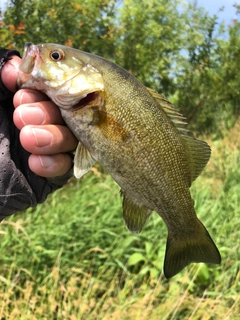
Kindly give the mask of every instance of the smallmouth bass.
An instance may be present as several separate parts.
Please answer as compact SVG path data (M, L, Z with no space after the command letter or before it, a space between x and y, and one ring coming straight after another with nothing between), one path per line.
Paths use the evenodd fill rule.
M128 72L119 66L101 57L75 49L55 44L46 44L34 45L28 42L25 46L23 58L20 68L18 82L19 88L30 88L44 91L60 109L63 119L79 141L74 160L74 173L77 178L81 178L84 174L88 172L95 162L99 162L119 185L123 199L123 218L128 229L134 233L139 233L151 215L152 211L156 211L164 221L168 229L168 236L164 264L164 273L167 278L172 277L192 262L201 262L217 264L221 262L220 254L208 232L196 215L189 188L202 171L210 158L211 151L206 142L196 139L186 127L185 119L168 100L156 92L147 88Z

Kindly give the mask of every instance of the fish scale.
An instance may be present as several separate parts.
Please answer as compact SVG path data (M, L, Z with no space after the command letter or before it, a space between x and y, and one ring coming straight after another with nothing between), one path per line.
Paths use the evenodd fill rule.
M119 66L101 57L75 49L55 44L45 44L35 45L27 43L24 50L23 60L20 66L18 81L19 87L39 89L46 93L52 101L57 104L66 123L79 141L74 160L74 175L80 179L98 161L121 187L121 195L123 199L123 218L128 229L134 233L139 233L147 222L152 212L156 211L165 223L168 229L168 236L164 264L164 273L167 278L172 277L192 262L201 262L217 264L221 261L220 253L206 229L197 217L194 208L194 202L191 196L189 188L193 182L203 170L209 159L211 151L206 142L195 139L194 135L188 130L185 119L166 98L141 84L134 76Z

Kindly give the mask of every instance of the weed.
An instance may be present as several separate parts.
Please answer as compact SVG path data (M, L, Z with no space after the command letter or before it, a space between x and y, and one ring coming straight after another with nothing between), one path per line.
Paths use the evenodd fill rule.
M168 282L164 277L162 271L167 233L165 225L155 213L140 235L132 235L125 228L121 215L121 200L118 187L107 174L97 167L80 181L72 179L69 184L49 197L44 204L12 217L2 223L0 227L1 246L0 307L0 319L16 320L61 319L71 320L84 319L122 320L139 319L188 320L209 319L240 319L239 285L240 281L239 232L240 198L240 144L235 131L234 140L232 133L222 141L209 142L212 146L212 159L204 172L196 181L191 189L197 213L209 231L220 250L222 257L222 266L213 266L202 264L192 264Z

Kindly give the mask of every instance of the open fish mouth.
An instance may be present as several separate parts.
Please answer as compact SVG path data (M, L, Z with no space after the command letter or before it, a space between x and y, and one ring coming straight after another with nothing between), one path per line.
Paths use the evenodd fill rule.
M87 106L89 107L92 106L100 106L102 102L102 92L100 91L94 91L89 93L85 95L84 95L82 99L80 99L78 103L72 106L72 109L75 111L83 108Z

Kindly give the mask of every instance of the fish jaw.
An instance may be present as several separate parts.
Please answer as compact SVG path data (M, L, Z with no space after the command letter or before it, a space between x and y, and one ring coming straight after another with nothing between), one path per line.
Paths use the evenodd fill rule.
M19 72L17 82L19 88L28 88L40 90L44 92L62 109L69 109L76 106L86 105L85 101L89 101L93 96L96 97L95 93L104 92L104 85L103 78L100 72L89 63L84 64L76 57L72 57L75 66L69 67L64 61L54 61L51 57L52 53L58 53L63 57L65 57L64 47L59 45L53 45L51 46L42 44L40 45L34 45L26 42L22 62L19 67Z
M30 87L35 89L36 88L36 84L34 84L34 80L37 76L35 70L35 61L38 60L39 56L39 51L37 47L37 46L31 44L31 43L27 42L24 47L24 52L23 54L22 61L19 67L19 71L17 80L17 84L19 88L27 87L30 86Z
M39 47L28 42L24 45L24 51L21 63L19 67L19 71L17 80L17 84L19 88L28 88L40 90L46 92L46 87L49 76L43 70L44 62L41 57Z
M22 72L26 73L24 74L29 74L33 71L35 59L35 57L39 56L39 51L37 47L37 46L30 44L32 43L27 42L24 47L24 51L22 59L21 68L20 68Z

